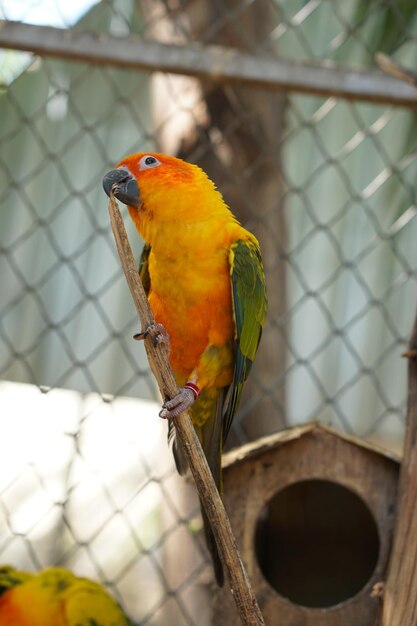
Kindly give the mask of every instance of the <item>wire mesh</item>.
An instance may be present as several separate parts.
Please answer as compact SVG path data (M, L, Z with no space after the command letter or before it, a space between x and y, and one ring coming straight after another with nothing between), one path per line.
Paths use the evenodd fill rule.
M194 77L119 69L113 66L33 56L26 52L1 52L0 143L2 290L0 319L2 423L0 489L0 560L28 569L60 563L107 583L136 624L209 624L210 579L194 488L177 478L165 440L165 426L156 419L159 402L143 351L129 338L138 331L135 313L116 257L101 185L102 175L128 153L156 148L200 163L218 185L234 212L261 240L271 305L262 345L230 440L233 445L315 417L346 431L399 449L403 436L407 371L401 360L414 313L417 262L415 185L417 137L412 109L307 94L296 95L229 83L202 83ZM104 0L100 2L5 2L1 3L0 18L77 32L111 33L129 46L131 36L181 45L212 43L244 50L254 56L273 55L285 59L372 68L376 51L385 51L412 68L416 63L417 12L412 2L374 0L369 2L233 0L205 3L195 0ZM130 224L130 238L138 255L142 246Z

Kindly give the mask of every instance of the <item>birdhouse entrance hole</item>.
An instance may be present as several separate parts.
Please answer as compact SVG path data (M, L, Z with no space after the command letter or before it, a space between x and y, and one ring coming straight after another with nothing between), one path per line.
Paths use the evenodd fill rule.
M362 589L371 577L378 561L380 547L377 525L373 516L363 500L352 491L337 483L325 480L306 480L288 486L276 493L264 508L257 525L256 538L256 552L259 565L267 581L279 594L292 602L306 607L317 608L331 607L351 598Z

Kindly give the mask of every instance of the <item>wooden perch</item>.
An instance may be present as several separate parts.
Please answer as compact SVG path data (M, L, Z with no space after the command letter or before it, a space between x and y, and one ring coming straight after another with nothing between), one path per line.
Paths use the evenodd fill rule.
M232 594L239 612L242 624L252 626L264 626L264 621L239 554L229 520L194 428L187 413L183 413L174 420L176 432L186 453L190 469L194 478L200 499L204 507L217 543L219 554L228 578ZM144 330L155 323L145 292L142 285L128 239L121 214L115 199L111 195L109 203L109 211L112 228L123 269L141 322L141 326ZM150 365L163 397L173 398L179 391L170 366L166 347L160 344L155 346L150 338L145 338L145 346Z
M383 603L382 626L411 626L417 624L417 463L417 317L416 317L408 349L404 355L408 360L408 402L404 451L400 475L395 528L392 552L389 564L387 580L383 597Z
M342 66L326 61L311 62L285 59L280 56L252 54L227 46L192 43L169 44L133 36L129 37L112 36L106 33L95 33L75 28L63 30L58 28L0 20L0 48L29 51L45 58L58 58L70 61L129 69L134 71L159 72L193 76L199 79L229 85L258 87L289 92L313 94L327 97L331 96L369 102L375 102L415 108L417 100L417 93L415 89L373 69L365 70Z

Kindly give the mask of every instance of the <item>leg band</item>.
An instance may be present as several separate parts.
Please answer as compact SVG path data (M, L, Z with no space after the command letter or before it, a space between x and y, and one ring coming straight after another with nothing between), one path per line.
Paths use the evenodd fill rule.
M200 394L200 390L198 386L194 383L190 381L188 381L184 386L184 388L189 389L194 393L196 400Z

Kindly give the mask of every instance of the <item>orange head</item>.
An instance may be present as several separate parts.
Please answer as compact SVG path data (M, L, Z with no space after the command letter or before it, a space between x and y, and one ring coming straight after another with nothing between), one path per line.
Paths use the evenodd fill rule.
M129 211L139 230L142 221L165 222L197 222L228 211L223 199L213 183L201 168L177 158L158 153L142 152L128 156L121 160L116 169L107 173L103 180L103 188L109 196L112 189L116 198L128 205Z

